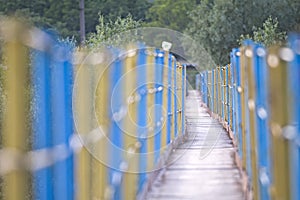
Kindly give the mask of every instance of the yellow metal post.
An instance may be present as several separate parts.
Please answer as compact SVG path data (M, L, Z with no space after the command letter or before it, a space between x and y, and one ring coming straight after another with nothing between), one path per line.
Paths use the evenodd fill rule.
M222 78L221 80L222 67L218 67L217 69L218 83L217 82L218 86L218 115L221 116L222 114L222 97L221 99L222 92L221 94L222 86Z
M223 116L225 122L226 119L226 105L225 101L226 103L226 97L225 99L226 95L226 87L225 72L225 67L222 67L222 73L223 77L222 82L223 92L222 90L223 94L222 93L223 101Z
M242 46L240 50L241 54L240 62L241 84L239 89L238 87L238 92L241 93L241 121L242 139L242 154L243 156L242 161L242 165L244 169L246 169L247 163L247 153L246 148L247 150L246 141L246 113L245 94L246 78L247 74L246 73L245 67L243 63L245 63L245 56L244 51L245 53L245 48L243 47Z
M233 94L232 89L233 89L233 85L231 85L231 76L233 76L233 74L231 74L231 65L228 65L228 82L229 96L229 100L230 116L230 122L229 126L231 129L232 131L233 126L232 128L233 120L233 106L232 108L233 103L232 94Z
M213 82L214 86L214 94L213 92L214 96L214 107L213 111L214 110L213 112L217 114L218 107L217 96L217 80L216 82L217 78L217 71L216 69L212 70L214 71L214 84Z
M22 42L24 35L23 35L27 29L24 25L12 20L8 20L2 27L1 34L4 39L3 54L4 66L8 67L5 73L4 84L4 89L6 93L5 108L3 115L2 129L1 131L3 144L3 148L12 151L16 155L24 153L28 150L29 146L27 142L29 137L29 122L28 118L29 104L29 79L28 81L29 73L29 52ZM3 195L4 199L15 200L25 199L28 197L29 183L29 178L28 173L23 170L25 169L14 169L4 176L2 185L3 187Z
M161 139L161 153L163 153L167 146L167 119L168 115L167 108L168 98L167 100L168 88L168 72L169 56L169 52L166 51L164 55L164 59L163 74L163 104L162 108L163 108L162 114L163 118L162 130Z
M223 105L224 103L224 120L227 121L228 121L228 116L227 111L228 113L227 100L227 87L226 72L226 67L227 67L226 65L223 69L223 87L224 87L223 91L224 95L224 99L222 100L224 100Z
M174 141L175 135L175 117L174 100L175 86L175 82L176 80L174 78L174 70L177 70L175 69L174 68L175 59L172 55L172 62L171 79L171 94L172 92L171 97L171 114L170 112L171 116L171 140Z
M176 65L175 63L176 67L175 69L176 73L175 71L176 75L176 88L174 88L176 93L175 98L176 98L177 106L174 111L174 116L176 113L177 117L175 122L177 125L177 136L178 136L180 125L179 123L180 113L178 113L178 111L180 108L179 91L178 92L179 82L179 77L180 79L178 71L179 67L176 62L175 60Z
M182 106L183 108L182 103L182 67L178 62L177 69L177 75L178 79L177 86L177 101L178 101L177 105L178 109L178 118L177 116L178 122L177 120L178 128L178 132L179 136L181 136L182 130L182 122L181 124L182 118Z
M95 74L97 75L95 78L95 96L94 100L96 119L97 119L96 128L98 128L100 132L97 134L103 134L100 140L94 144L94 151L93 153L95 156L92 161L92 179L93 177L92 186L92 199L105 199L105 190L107 187L107 179L108 181L107 175L108 171L106 167L103 162L107 162L108 160L107 154L108 150L107 142L106 137L108 137L107 133L108 133L110 121L108 112L110 108L110 102L108 102L108 95L109 97L108 88L110 87L109 82L109 69L105 69L106 63L100 63L95 66ZM98 55L106 56L103 51Z
M154 64L155 58L152 53L154 53L154 49L151 48L147 51L152 52L147 55L147 88L148 92L147 97L147 109L146 113L148 114L147 121L148 134L147 137L147 148L148 156L147 165L148 165L147 169L151 171L152 170L154 169L154 128L155 124L154 119L155 116L154 111L154 93L152 92L154 87Z
M215 82L216 84L216 114L220 115L219 114L219 103L220 105L219 98L219 66L217 66L215 70L216 76Z
M123 127L124 149L126 153L125 158L128 165L128 172L124 172L124 178L122 183L123 193L123 197L126 197L126 199L135 199L137 192L137 182L138 162L139 162L138 157L139 147L137 144L137 128L136 124L137 110L137 105L134 99L137 87L137 81L136 61L137 55L133 50L129 50L128 54L127 54L125 59L124 74L125 79L124 80L124 92L125 100L128 106L127 113L123 121L124 126Z
M290 179L289 168L290 170L289 162L289 141L285 138L283 134L283 130L289 123L289 101L288 94L287 63L279 58L280 47L273 47L269 49L269 53L267 59L269 68L270 102L270 108L271 112L270 121L272 147L272 151L273 180L272 191L271 193L272 199L291 199L290 190Z
M256 139L257 141L255 130L256 132L256 127L255 102L255 98L256 94L255 91L254 74L253 67L253 63L252 59L253 51L251 47L245 47L245 56L244 63L242 63L242 68L243 66L246 70L248 79L248 100L247 100L249 112L249 128L251 151L251 160L252 178L253 196L254 200L258 200L259 198L258 193L259 195L259 189L257 159L257 144Z
M207 104L210 109L211 109L211 100L212 102L211 95L211 91L212 93L211 88L211 83L212 85L211 80L211 73L213 72L209 71L208 72L208 78L207 76L208 82L207 84L208 88L208 94L207 92L208 98L208 103Z
M185 110L186 94L186 88L187 90L186 83L186 66L182 66L182 70L183 76L182 76L184 80L183 79L183 83L182 87L183 87L182 93L183 91L183 100L182 105L183 103L182 108L183 106L182 110L183 124L182 130L183 128L183 133L185 133L186 127L185 115L185 111L184 108Z
M91 73L89 69L88 61L86 60L87 56L87 52L78 52L74 54L76 60L77 55L82 60L78 60L75 66L75 71L74 78L75 76L74 91L74 111L73 111L76 129L76 131L80 136L83 143L86 135L91 131L92 123L91 117L93 113L92 106L92 102L91 77ZM84 147L76 154L76 178L77 192L76 199L80 200L83 199L91 199L91 160L92 162L91 156L87 149Z

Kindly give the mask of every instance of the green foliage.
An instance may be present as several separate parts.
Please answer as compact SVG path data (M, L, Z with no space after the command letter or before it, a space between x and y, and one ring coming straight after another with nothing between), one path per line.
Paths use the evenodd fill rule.
M42 28L54 30L58 32L63 37L70 37L75 36L76 40L79 40L79 1L69 0L18 0L0 0L0 14L9 15L13 15L29 19L34 24ZM98 12L102 13L106 22L110 20L115 20L119 17L125 17L129 14L131 14L135 20L144 20L147 11L151 4L146 0L85 0L85 10L86 32L88 33L96 31L95 28L98 22Z
M199 71L196 69L192 67L188 67L186 68L187 78L187 86L189 90L195 90L196 80L196 75L199 74Z
M190 18L191 16L191 21L186 31L186 33L192 36L199 44L205 48L215 61L216 64L221 65L225 64L229 61L228 54L229 49L236 45L236 35L241 35L243 24L242 20L239 16L239 12L238 8L234 5L233 1L229 1L225 0L223 1L219 0L214 2L210 1L202 1L200 5L190 12L189 13Z
M291 31L296 29L300 21L300 2L297 0L255 0L251 1L245 0L202 0L199 6L195 7L189 14L191 21L186 31L185 32L190 35L200 43L215 60L215 63L219 65L226 65L229 61L229 51L239 45L237 40L242 35L251 34L253 26L260 27L266 19L270 16L279 20L277 32Z
M88 38L89 44L96 44L111 37L112 33L121 32L141 25L141 21L147 21L146 26L154 26L168 28L182 32L183 31L197 40L214 59L216 64L223 65L229 62L228 51L239 44L237 40L242 35L249 35L254 38L253 31L260 34L261 30L253 30L252 27L260 27L267 18L271 16L278 21L277 33L292 31L293 30L300 31L300 1L298 0L198 0L89 0L85 0L85 9L86 33L93 33ZM75 36L72 41L79 41L79 1L67 0L49 0L45 1L37 0L0 0L0 14L12 14L16 16L29 18L31 22L39 27L56 31L64 38ZM129 13L132 21L123 22L121 19L126 19ZM102 18L99 23L99 13L101 13ZM254 37L266 37L258 35Z
M123 32L141 27L142 23L141 21L137 21L133 19L131 15L129 15L125 18L119 17L114 21L110 20L106 22L103 15L99 15L99 23L96 27L96 33L91 33L86 42L86 44L90 47L99 47L105 45L116 45L122 43L128 43L134 37L126 38L122 37L122 32Z
M287 35L285 31L281 32L278 30L278 22L277 18L273 19L271 18L273 17L269 17L263 24L263 25L262 29L261 27L258 28L254 26L252 27L253 32L250 36L250 34L243 35L243 33L240 37L239 42L240 46L245 39L250 39L256 42L261 43L262 43L267 46L270 46L274 44L281 44L287 39Z
M65 38L60 38L58 41L68 45L70 48L76 48L76 40L74 36L70 37L69 36Z
M103 23L110 23L110 21L115 21L119 18L125 18L129 15L131 15L133 20L138 21L144 21L146 17L146 13L150 6L151 5L148 0L91 0L85 0L85 10L86 32L88 33L92 33L97 31L95 26L99 25L99 14L101 14L103 18Z
M18 17L29 19L29 21L41 28L53 30L59 32L59 34L65 37L74 35L78 37L79 23L79 13L78 4L71 1L51 0L46 1L34 0L19 0L11 1L12 3L8 3L7 0L0 0L0 12L5 15L12 15Z
M187 14L188 11L192 9L196 6L197 2L196 0L155 0L152 6L151 6L147 15L147 20L149 21L148 26L151 26L168 28L182 32L187 26L190 20L190 18Z

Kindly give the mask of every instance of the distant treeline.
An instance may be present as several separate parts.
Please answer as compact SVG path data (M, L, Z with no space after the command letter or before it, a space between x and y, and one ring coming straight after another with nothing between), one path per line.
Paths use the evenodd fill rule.
M198 41L214 59L217 64L223 65L229 62L228 52L239 44L240 39L251 38L257 38L258 42L273 43L272 40L284 38L284 33L292 31L300 31L300 0L188 0L85 0L85 16L87 39L91 33L96 33L96 27L99 23L99 14L103 17L102 22L110 24L120 17L124 18L129 15L142 26L152 26L169 28L175 30L188 34ZM10 1L6 0L0 0L0 14L13 14L19 16L25 16L31 19L31 22L39 27L56 30L64 37L74 37L78 42L79 38L79 0L14 0Z

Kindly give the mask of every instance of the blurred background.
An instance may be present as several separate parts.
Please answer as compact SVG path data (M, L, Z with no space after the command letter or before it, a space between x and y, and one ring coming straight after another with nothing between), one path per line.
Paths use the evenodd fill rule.
M239 46L241 40L248 38L252 38L258 42L262 42L266 45L270 45L276 42L280 42L286 41L286 33L293 31L300 31L300 3L296 0L253 0L251 1L243 0L157 0L81 0L76 1L66 0L62 1L58 0L47 0L43 1L35 0L12 0L14 1L0 0L0 14L5 15L13 15L19 17L24 17L39 28L53 30L59 33L61 38L73 41L75 45L79 45L81 41L89 45L96 45L106 39L119 32L129 29L146 26L150 26L167 28L188 34L203 46L213 58L217 65L224 65L229 63L229 59L228 52L233 48ZM80 17L85 19L85 29L80 33ZM84 15L80 15L80 11L84 11ZM82 40L80 40L80 34L82 34Z

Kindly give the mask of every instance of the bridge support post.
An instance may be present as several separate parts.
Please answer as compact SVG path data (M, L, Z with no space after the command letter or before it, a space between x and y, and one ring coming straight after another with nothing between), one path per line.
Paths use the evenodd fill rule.
M291 109L290 107L292 124L294 128L294 136L291 142L291 152L290 157L293 158L291 162L291 174L290 172L291 178L291 184L292 196L291 196L293 200L300 199L300 147L298 141L300 141L300 106L299 102L300 96L300 53L299 49L300 43L299 45L300 38L299 34L290 34L289 39L290 47L294 55L294 59L289 63L288 69L289 85L288 85L291 96Z
M27 84L29 81L27 77L29 70L29 49L24 45L23 40L25 32L28 31L27 27L13 20L5 21L6 24L0 24L5 27L2 30L2 36L5 41L3 47L3 56L4 64L7 69L4 81L4 89L6 93L5 109L3 113L0 133L2 133L3 148L7 149L19 162L25 152L29 150L29 145L27 141L29 137L28 117L29 103L29 95L27 94L29 89ZM25 166L12 166L15 168L3 176L2 188L4 199L16 200L23 199L28 195L29 187L28 188L29 174L21 167Z
M266 63L266 51L263 46L255 44L253 47L253 62L254 80L255 84L254 85L256 93L255 98L255 118L256 122L255 129L257 145L257 171L259 192L258 197L260 199L270 199L270 183L271 179L270 174L271 174L270 163L270 138L269 134L264 133L269 133L268 120L269 111L268 106L268 78L269 80L268 69Z
M290 156L289 144L290 142L286 136L287 132L286 131L290 123L289 111L289 105L290 103L287 82L288 84L287 67L287 62L280 57L280 53L281 49L278 47L273 47L269 49L269 53L267 59L270 75L269 83L270 89L270 102L271 114L269 124L271 130L272 146L272 151L271 151L273 163L272 200L273 198L280 199L291 199L290 192L291 185L290 184L290 175L291 175L289 171L290 167Z

